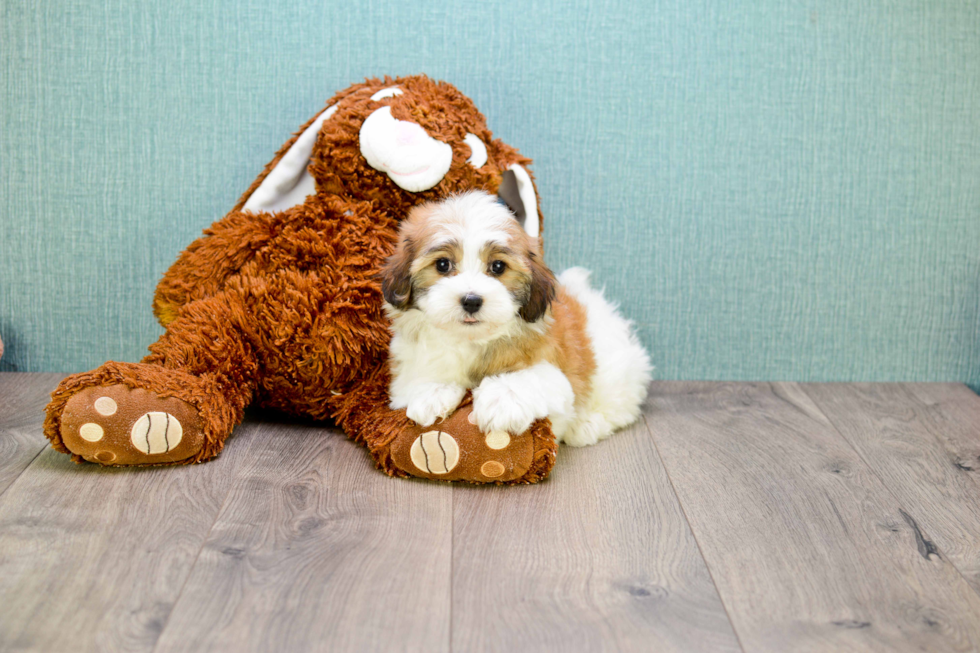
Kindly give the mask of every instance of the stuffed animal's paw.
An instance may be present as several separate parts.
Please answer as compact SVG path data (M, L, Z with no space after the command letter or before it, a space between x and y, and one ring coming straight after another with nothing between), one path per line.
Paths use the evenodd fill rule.
M203 445L201 420L196 409L188 403L174 397L162 398L149 391L120 384L85 388L68 399L60 419L60 432L63 443L72 452L89 461L109 465L129 465L170 464L188 459L199 453Z
M160 465L198 462L216 456L234 425L228 408L220 404L222 397L208 393L209 387L192 375L148 364L108 362L94 370L65 377L56 388L46 409L44 432L56 450L72 454L77 463L84 460L105 465Z
M545 478L554 464L556 447L553 435L545 422L537 422L527 431L513 436L503 431L483 433L477 428L470 398L466 397L459 408L436 426L432 427L411 426L402 430L391 444L390 462L398 470L411 475L437 480L462 481L477 483L533 483Z

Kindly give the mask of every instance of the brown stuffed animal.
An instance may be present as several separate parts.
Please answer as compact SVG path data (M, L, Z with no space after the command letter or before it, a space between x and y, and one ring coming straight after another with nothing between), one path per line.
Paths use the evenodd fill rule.
M396 244L397 223L414 205L476 188L495 193L507 202L532 236L539 236L542 218L527 159L492 135L474 104L449 84L416 77L372 79L339 92L281 150L226 217L214 224L179 257L157 286L153 311L167 330L140 364L108 362L95 370L66 377L52 394L44 429L54 448L83 460L109 465L151 465L202 462L217 455L249 404L318 419L332 419L356 441L366 444L378 467L391 475L477 482L534 482L546 477L554 463L556 447L547 419L506 443L486 438L469 420L472 405L466 400L456 413L423 433L404 413L388 409L388 328L377 272Z

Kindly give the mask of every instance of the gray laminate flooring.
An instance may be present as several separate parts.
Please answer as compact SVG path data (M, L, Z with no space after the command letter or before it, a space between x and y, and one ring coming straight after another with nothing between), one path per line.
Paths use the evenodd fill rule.
M240 426L219 459L199 466L116 470L75 463L48 448L41 432L44 404L60 375L0 373L0 651L264 651L946 651L980 650L980 398L959 384L654 383L642 422L593 448L562 448L552 478L536 486L492 487L392 479L375 470L364 450L323 425L277 422L273 416L253 417Z

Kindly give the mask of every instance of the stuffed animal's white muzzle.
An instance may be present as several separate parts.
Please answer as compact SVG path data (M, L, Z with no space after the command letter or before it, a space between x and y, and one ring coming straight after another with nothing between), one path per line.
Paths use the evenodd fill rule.
M391 116L391 108L386 106L374 111L364 122L359 133L360 151L372 168L386 173L396 185L409 192L421 192L432 188L440 182L449 170L452 160L452 147L432 137L419 125L411 122L397 120Z

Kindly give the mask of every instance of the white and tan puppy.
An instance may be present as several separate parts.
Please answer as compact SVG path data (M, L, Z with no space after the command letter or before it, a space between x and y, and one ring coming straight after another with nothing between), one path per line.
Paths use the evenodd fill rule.
M487 193L472 192L414 208L401 226L398 247L383 269L382 287L392 328L390 407L407 409L408 418L425 427L453 412L469 389L473 391L475 421L483 433L499 430L521 434L538 418L550 417L557 440L576 446L591 445L638 418L650 378L650 360L626 321L589 283L589 272L581 268L568 269L557 280L542 262L537 239L529 236L507 208Z

